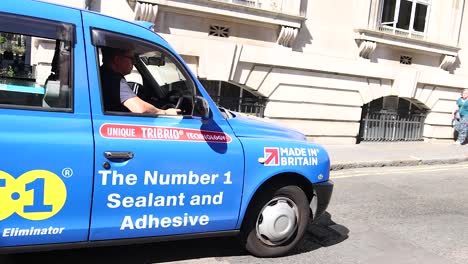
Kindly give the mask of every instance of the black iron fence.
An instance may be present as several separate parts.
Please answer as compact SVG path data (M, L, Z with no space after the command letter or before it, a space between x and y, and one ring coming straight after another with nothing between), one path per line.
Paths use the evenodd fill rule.
M264 117L264 112L266 104L266 99L261 97L250 98L230 97L222 96L224 97L212 96L213 99L218 105L230 110L243 113L248 114L254 115L258 117Z
M426 114L422 113L406 115L407 116L401 116L397 113L375 112L368 112L362 120L361 122L360 137L361 141L416 141L423 140L423 130Z
M243 87L227 82L220 81L200 80L206 90L217 105L233 111L254 115L260 117L264 117L264 112L267 100L266 98L255 92Z

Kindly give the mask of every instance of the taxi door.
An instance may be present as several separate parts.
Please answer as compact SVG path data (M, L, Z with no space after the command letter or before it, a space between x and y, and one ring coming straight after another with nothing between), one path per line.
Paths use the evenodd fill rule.
M138 56L134 58L126 58L122 55L121 60L133 60L135 67L132 74L126 76L126 80L140 84L139 90L152 91L155 96L162 92L169 93L182 87L184 93L190 95L183 100L192 100L195 95L206 96L206 92L198 90L198 82L194 79L178 56L173 52L161 38L149 30L131 23L87 13L83 15L84 22L89 76L91 82L91 101L95 142L95 177L90 236L90 240L100 240L170 235L216 231L234 230L238 219L243 181L244 165L243 151L240 142L234 135L229 125L215 109L209 119L205 120L192 111L193 101L183 108L184 115L175 116L148 116L122 112L111 112L106 110L102 97L99 74L102 48L112 48L123 49L131 47ZM135 74L139 78L131 78Z
M25 50L22 55L10 60L4 56L3 65L11 70L9 74L1 74L0 82L0 248L5 247L40 244L87 241L88 234L93 176L93 142L90 113L88 87L82 35L82 24L80 11L39 2L17 0L19 1L0 1L0 32L14 45L19 45Z

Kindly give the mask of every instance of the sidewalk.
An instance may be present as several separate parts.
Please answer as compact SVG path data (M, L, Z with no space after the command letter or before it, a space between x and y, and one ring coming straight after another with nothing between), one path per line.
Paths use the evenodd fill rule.
M337 170L354 168L369 167L398 166L405 166L427 164L438 164L455 163L468 161L468 145L461 146L456 144L444 143L405 142L399 143L386 142L384 143L364 143L353 145L323 145L330 155L331 165L331 170Z

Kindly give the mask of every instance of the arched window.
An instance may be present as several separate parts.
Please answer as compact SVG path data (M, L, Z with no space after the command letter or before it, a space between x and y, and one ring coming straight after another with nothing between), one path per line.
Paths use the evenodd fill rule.
M217 105L233 111L254 115L260 117L264 117L264 110L266 102L266 98L257 94L257 93L246 88L235 85L227 82L219 81L204 80L200 80L206 90Z
M363 106L361 119L360 130L358 141L414 141L423 140L423 130L427 109L424 105L416 101L404 98L400 98L396 96L388 96L374 100Z

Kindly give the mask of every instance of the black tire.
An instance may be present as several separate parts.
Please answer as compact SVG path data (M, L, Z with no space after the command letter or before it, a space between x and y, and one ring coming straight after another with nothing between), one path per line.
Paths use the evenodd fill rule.
M307 197L302 189L297 186L291 185L284 186L272 191L267 189L257 197L255 197L245 216L241 231L241 242L247 251L253 255L259 257L272 257L283 256L291 252L303 238L309 220L310 214L309 203ZM273 204L279 201L285 202L292 208L298 208L290 210L297 212L296 217L296 224L293 231L283 241L269 241L267 237L257 235L257 221L261 224L263 217L259 215Z

